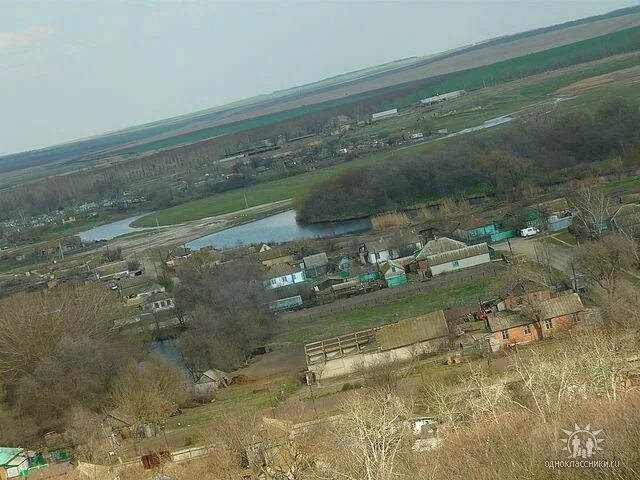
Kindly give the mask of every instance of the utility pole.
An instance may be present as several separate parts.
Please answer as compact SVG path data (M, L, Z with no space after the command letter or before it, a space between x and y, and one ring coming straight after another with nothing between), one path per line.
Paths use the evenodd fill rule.
M507 238L507 241L511 256L512 254L513 256L512 244L511 246L510 240L511 239Z
M574 264L572 261L571 266L573 278L573 283L575 293L576 292L578 291L577 280Z

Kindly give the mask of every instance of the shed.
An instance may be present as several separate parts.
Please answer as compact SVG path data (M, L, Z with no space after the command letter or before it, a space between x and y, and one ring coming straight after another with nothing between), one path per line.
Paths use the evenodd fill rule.
M200 375L199 379L194 384L195 395L201 400L210 400L214 392L219 389L228 386L230 383L230 379L226 372L216 369L209 369Z
M444 338L448 336L449 332L448 325L443 311L439 310L425 315L402 320L394 324L386 325L378 330L375 335L376 341L381 350L389 350L425 341Z
M319 253L303 257L303 261L305 269L308 273L310 271L314 274L320 274L325 272L329 263L329 260L325 252Z
M640 204L629 204L620 207L612 217L611 221L616 230L620 231L630 236L636 237L640 235Z
M392 287L402 285L407 283L407 278L406 273L404 267L400 264L393 260L388 260L381 266L380 271L381 275L385 282L388 287Z

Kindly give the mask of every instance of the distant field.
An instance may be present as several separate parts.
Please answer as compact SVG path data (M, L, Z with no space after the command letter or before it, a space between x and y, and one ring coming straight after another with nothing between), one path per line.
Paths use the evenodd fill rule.
M472 90L486 84L504 81L637 48L639 47L637 32L640 21L640 8L632 8L601 16L506 37L427 58L397 62L329 79L295 89L286 91L258 97L226 106L169 119L80 142L76 142L37 151L9 156L0 159L0 173L54 163L60 164L45 174L76 169L100 158L117 153L139 153L196 141L302 116L316 111L350 103L367 101L373 97L398 92L391 100L400 107L432 93L461 88ZM411 93L400 93L410 86Z

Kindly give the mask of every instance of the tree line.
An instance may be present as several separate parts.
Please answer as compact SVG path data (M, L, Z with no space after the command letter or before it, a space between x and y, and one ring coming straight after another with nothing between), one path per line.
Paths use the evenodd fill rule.
M640 165L640 133L637 128L640 117L638 107L620 99L613 99L601 104L594 113L583 111L541 116L525 122L521 122L451 145L432 153L419 154L401 159L392 158L377 164L352 168L337 176L314 185L304 194L294 200L299 220L310 222L371 215L380 212L400 208L426 200L480 191L495 193L499 197L514 200L529 188L545 188L571 180L596 174L620 174Z

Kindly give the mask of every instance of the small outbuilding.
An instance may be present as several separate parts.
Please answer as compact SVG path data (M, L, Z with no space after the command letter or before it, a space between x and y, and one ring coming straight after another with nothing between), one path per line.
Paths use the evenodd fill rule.
M216 369L210 369L201 374L197 381L194 384L194 389L196 397L201 401L210 401L214 392L229 385L231 381L227 374L223 371Z
M389 260L382 265L380 269L381 277L383 278L385 283L389 288L405 284L407 283L407 278L406 274L405 269L402 265L397 262L393 260Z

